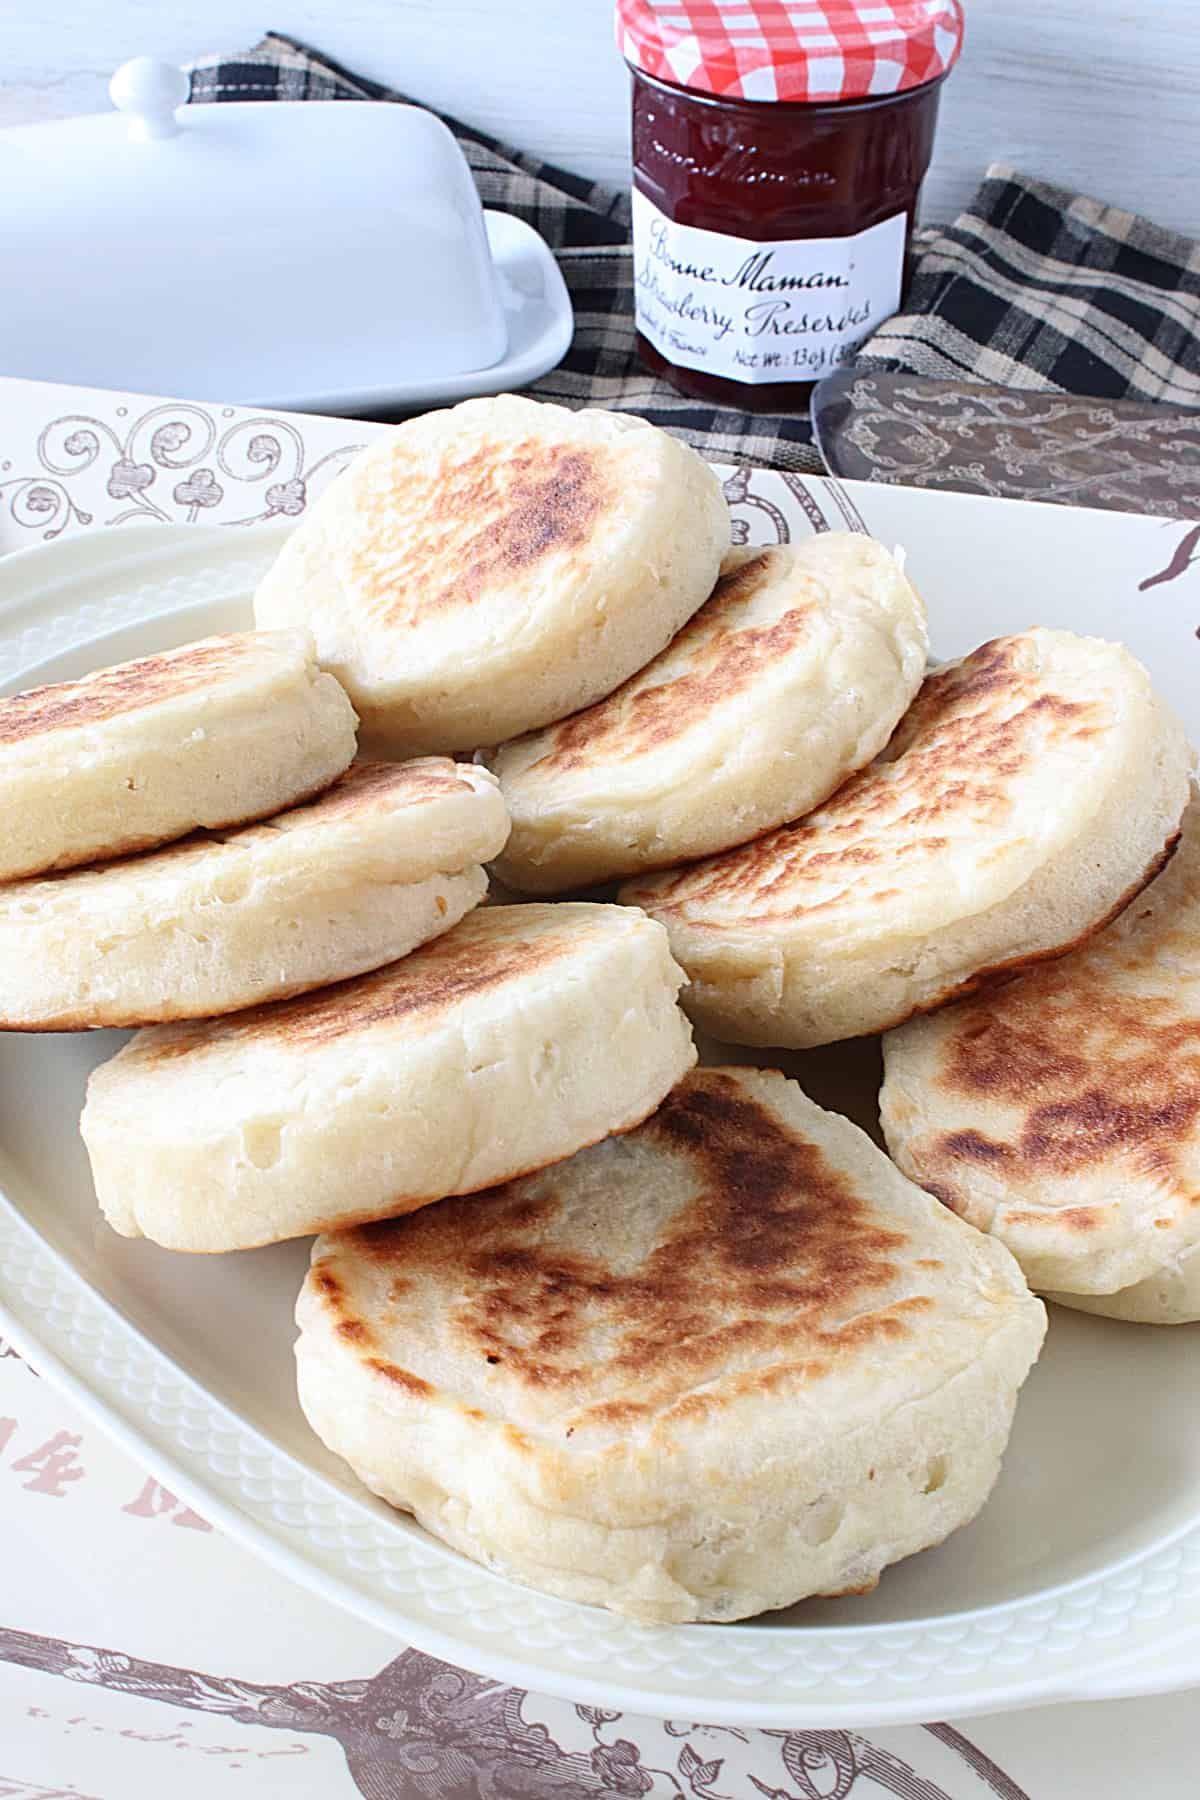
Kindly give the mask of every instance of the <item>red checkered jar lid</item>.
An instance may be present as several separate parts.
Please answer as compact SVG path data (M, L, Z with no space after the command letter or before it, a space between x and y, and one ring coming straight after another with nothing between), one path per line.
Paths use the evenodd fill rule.
M628 63L645 73L681 87L731 99L771 102L828 103L901 93L945 76L958 57L964 32L961 0L617 0L617 42Z

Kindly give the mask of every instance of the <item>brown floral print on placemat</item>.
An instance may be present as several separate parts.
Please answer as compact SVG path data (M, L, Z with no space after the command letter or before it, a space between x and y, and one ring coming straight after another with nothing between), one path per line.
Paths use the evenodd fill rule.
M115 406L111 420L96 414L75 413L54 418L40 433L35 448L37 468L21 471L8 462L0 464L0 508L6 508L13 522L50 542L72 528L132 522L193 523L211 513L231 495L243 494L251 510L228 523L245 525L298 516L307 506L312 489L336 474L361 446L353 441L307 463L303 437L294 422L269 414L239 418L234 408L211 409L186 401L154 404L131 420L128 406ZM106 473L104 492L116 507L102 519L79 505L71 483L99 464Z
M729 1781L726 1759L713 1747L724 1737L745 1745L749 1736L736 1728L665 1723L664 1736L681 1740L673 1768L647 1763L620 1711L580 1705L574 1711L591 1729L590 1750L564 1749L544 1725L525 1717L526 1694L406 1649L370 1680L266 1685L155 1663L113 1651L0 1627L0 1660L79 1682L275 1730L329 1737L341 1745L358 1792L368 1800L635 1800L656 1791L688 1800L754 1800L739 1778ZM778 1749L778 1785L749 1776L750 1787L771 1800L868 1800L881 1789L904 1800L957 1800L898 1756L857 1732L772 1731L754 1735ZM944 1724L926 1727L1002 1800L1030 1799L972 1742Z
M815 405L819 441L831 470L843 478L1192 519L1200 512L1200 414L1179 408L983 386L978 383L895 374L850 373L830 377L818 391Z

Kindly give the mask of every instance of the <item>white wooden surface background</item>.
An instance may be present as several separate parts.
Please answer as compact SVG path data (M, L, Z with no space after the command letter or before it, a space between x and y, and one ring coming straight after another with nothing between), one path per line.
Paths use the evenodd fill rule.
M268 25L306 39L353 66L570 166L616 182L627 179L626 73L611 43L611 0L269 0L73 0L0 0L0 125L62 116L103 106L106 75L123 59L142 52L178 59L250 45ZM926 190L925 217L946 218L966 200L987 160L1002 159L1200 235L1200 0L966 0L969 48L946 92L936 164Z

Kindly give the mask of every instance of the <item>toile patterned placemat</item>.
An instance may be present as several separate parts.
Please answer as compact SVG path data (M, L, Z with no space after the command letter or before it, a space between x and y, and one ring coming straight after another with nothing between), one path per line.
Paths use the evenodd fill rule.
M1060 393L1038 393L908 373L845 371L822 382L813 398L814 429L828 469L841 478L1150 514L1193 521L1200 516L1200 410Z
M132 1463L0 1340L0 1518L8 1551L0 1613L0 1795L11 1800L393 1800L847 1800L1194 1800L1197 1696L1056 1708L971 1721L878 1731L747 1731L683 1719L660 1720L538 1697L458 1670L395 1642L286 1582L229 1541Z

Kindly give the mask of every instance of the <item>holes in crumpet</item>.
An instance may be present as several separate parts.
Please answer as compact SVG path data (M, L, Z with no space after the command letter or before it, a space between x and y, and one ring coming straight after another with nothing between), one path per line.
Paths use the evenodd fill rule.
M242 1132L243 1151L247 1161L257 1168L266 1169L275 1165L280 1158L282 1129L279 1120L259 1120L246 1125Z
M834 1500L815 1501L807 1508L801 1527L801 1535L806 1544L817 1546L827 1543L837 1532L843 1520L843 1507Z

